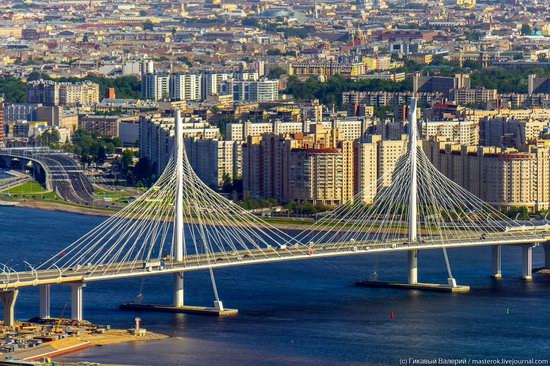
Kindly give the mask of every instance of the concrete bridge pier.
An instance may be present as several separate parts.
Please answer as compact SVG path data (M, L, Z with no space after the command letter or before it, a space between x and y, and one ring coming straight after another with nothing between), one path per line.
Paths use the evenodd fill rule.
M408 251L408 263L409 269L408 280L408 284L417 284L418 282L418 251L416 250L412 250Z
M50 305L51 304L50 285L42 285L39 290L40 292L40 314L39 314L41 319L47 319L51 318Z
M526 245L522 246L522 279L528 281L532 280L532 266L533 268L532 252L533 246L531 245Z
M496 279L501 279L502 277L502 272L501 268L502 262L501 257L502 251L502 247L501 245L491 246L492 252L492 277Z
M83 289L86 285L82 283L70 283L71 291L71 320L83 321Z
M0 292L0 298L3 304L3 312L4 326L12 328L15 324L15 317L14 313L15 309L15 305L19 292L18 288L14 290Z
M185 303L184 300L184 272L174 273L174 278L173 301L173 305L176 307L183 307Z

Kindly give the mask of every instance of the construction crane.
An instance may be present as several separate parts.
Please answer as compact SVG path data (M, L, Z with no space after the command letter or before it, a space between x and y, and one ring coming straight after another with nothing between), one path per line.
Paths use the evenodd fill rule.
M60 316L56 323L54 328L53 331L54 333L58 333L59 331L59 325L60 327L62 320L63 322L63 316L65 312L67 306L66 302L63 308Z

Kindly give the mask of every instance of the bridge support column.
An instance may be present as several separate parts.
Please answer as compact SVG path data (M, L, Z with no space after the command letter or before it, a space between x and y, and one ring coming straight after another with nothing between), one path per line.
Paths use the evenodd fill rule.
M530 245L524 245L526 246L522 246L522 277L523 279L528 281L532 280L532 268L533 264L532 257L532 248L534 248Z
M70 284L71 290L71 320L83 321L83 289L85 285L81 283Z
M175 144L176 176L175 218L174 219L174 238L175 258L176 262L182 262L184 255L184 248L185 244L184 239L183 208L183 188L184 179L183 175L184 155L183 128L182 120L180 111L176 111L175 122ZM174 283L173 294L175 307L180 307L184 306L184 272L174 274Z
M15 304L20 290L14 289L16 290L6 291L0 292L0 298L3 304L3 312L4 326L12 328L15 324L15 314L14 316L15 308Z
M495 245L497 246L492 246L492 276L496 279L500 279L502 278L501 265L502 264L501 260L502 246L500 245Z
M544 263L545 268L550 269L550 243L546 243L548 244L543 244L545 259Z
M412 250L408 251L408 264L409 268L408 281L409 284L417 284L418 282L418 251L416 250Z
M174 274L173 305L176 307L183 307L185 303L184 302L184 274L185 273L181 272L180 273L176 273Z
M50 308L51 300L50 289L50 285L43 285L41 286L40 287L40 311L39 315L41 319L48 319L51 317Z

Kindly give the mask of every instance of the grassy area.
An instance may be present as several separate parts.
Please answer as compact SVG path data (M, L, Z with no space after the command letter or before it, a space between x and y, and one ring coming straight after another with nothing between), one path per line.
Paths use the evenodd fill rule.
M3 192L2 191L2 196L7 196L26 198L56 199L59 198L55 192L49 192L41 185L35 181L29 181L19 185L11 188Z
M41 185L35 181L28 181L19 185L6 190L0 193L0 200L5 201L35 203L42 208L51 207L66 207L68 212L73 212L75 209L84 210L102 211L108 213L113 213L117 210L94 204L86 205L82 205L64 200L54 192L49 192ZM106 191L102 191L98 198L107 197L111 196L113 198L112 203L117 202L125 204L130 196L126 193Z
M134 195L128 193L123 191L114 191L101 188L96 186L94 189L94 198L98 200L103 200L107 201L108 200L113 203L119 203L126 204L129 198L134 197Z

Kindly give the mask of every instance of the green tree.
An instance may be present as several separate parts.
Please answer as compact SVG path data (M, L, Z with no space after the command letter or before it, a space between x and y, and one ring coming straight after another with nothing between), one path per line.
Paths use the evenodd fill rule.
M513 219L517 219L524 220L529 219L529 211L527 207L523 206L519 207L514 207L507 210L506 215L509 217Z
M60 138L60 134L58 130L54 128L52 128L43 132L38 138L38 142L43 146L47 146L52 148L56 148L59 147Z
M247 17L242 20L242 25L248 27L258 27L259 25L259 21L257 18L251 17Z
M279 66L274 66L276 67L271 68L268 73L267 76L269 79L279 79L281 76L286 74L287 73L285 69Z
M391 106L383 106L379 107L376 107L374 112L374 116L382 120L386 119L388 117L393 114L393 107Z
M523 24L521 28L521 34L526 35L531 35L533 32L531 26L528 24Z
M300 80L294 76L290 78L285 92L292 95L297 99L318 99L324 104L330 105L331 104L341 105L342 101L342 93L346 91L377 91L400 92L412 90L412 86L410 81L397 82L389 80L375 79L358 80L358 81L347 79L340 75L336 75L325 82L320 81L318 78L312 77L304 81Z
M184 56L179 56L181 57L177 57L177 60L182 63L188 66L188 67L192 67L192 63L189 59L188 57Z
M79 156L82 164L86 165L90 165L94 163L97 165L103 164L106 160L108 154L113 154L116 148L120 143L120 139L111 139L99 136L91 133L82 129L77 129L74 134L71 145L67 146L68 150Z
M143 184L147 186L150 186L156 181L157 177L155 173L156 169L156 165L151 163L145 158L141 158L135 166L131 171L131 179L132 179L130 183L133 185L138 185Z
M3 94L5 98L6 102L13 103L25 103L27 100L26 88L26 84L20 80L12 77L8 77L6 78L0 78L0 95Z

